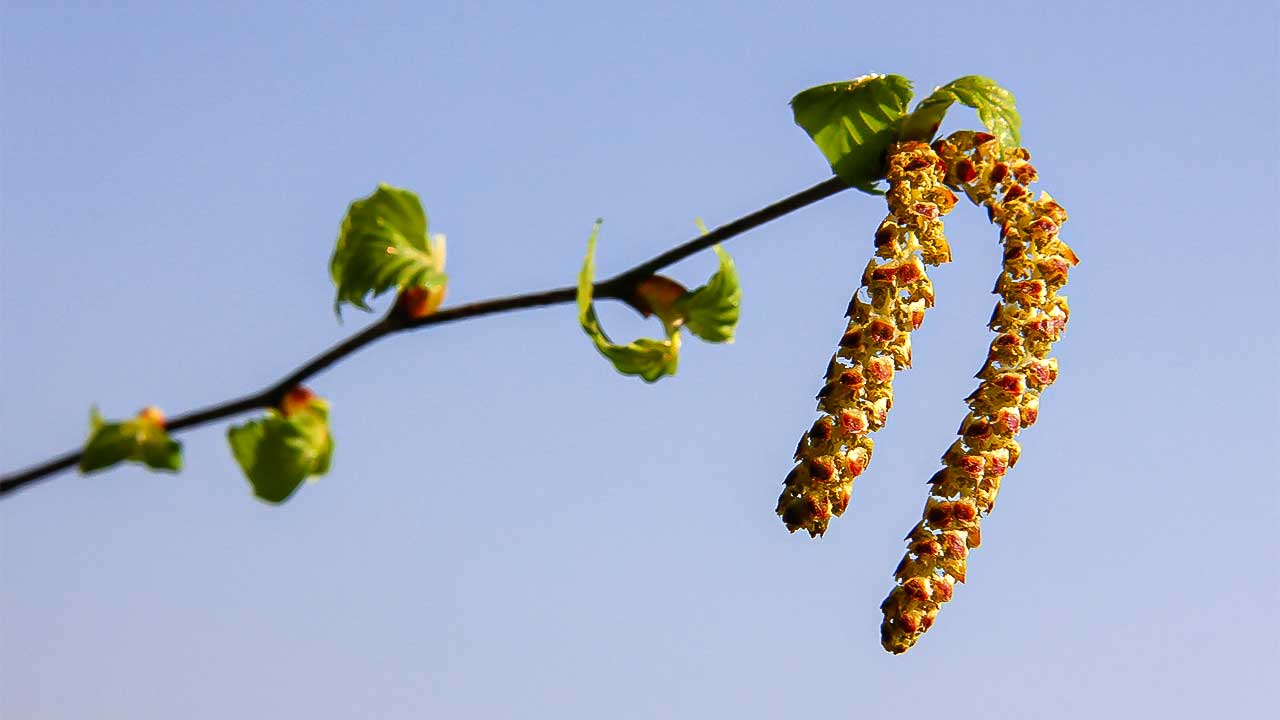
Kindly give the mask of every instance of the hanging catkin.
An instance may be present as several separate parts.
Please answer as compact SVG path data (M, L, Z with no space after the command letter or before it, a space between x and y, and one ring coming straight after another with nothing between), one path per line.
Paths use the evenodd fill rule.
M937 154L924 142L900 142L891 147L887 159L889 213L875 234L875 252L847 309L848 326L828 367L823 388L818 394L820 417L800 440L795 456L797 463L786 479L776 510L790 531L805 529L812 537L824 534L831 517L843 514L849 503L854 479L864 471L871 458L873 442L869 434L883 427L892 404L894 371L911 365L910 333L921 325L926 309L934 304L933 288L923 266L949 262L951 253L943 233L941 217L952 210L958 198L944 185L945 168Z
M1026 187L1038 177L1025 148L1003 149L989 133L960 132L933 145L947 167L946 184L964 191L973 202L987 207L992 222L999 226L1003 252L1002 270L994 290L1000 297L989 325L996 334L979 377L981 384L966 400L970 408L959 429L959 437L941 458L944 466L931 480L931 492L921 520L907 536L908 551L894 574L898 582L883 604L882 645L892 653L906 652L933 623L941 604L951 599L955 583L965 581L968 551L981 544L980 521L993 507L1004 475L1018 460L1020 448L1015 435L1036 421L1041 392L1057 379L1058 362L1048 354L1066 326L1069 310L1066 298L1057 294L1067 281L1068 270L1079 261L1058 234L1068 215L1046 192L1037 199Z

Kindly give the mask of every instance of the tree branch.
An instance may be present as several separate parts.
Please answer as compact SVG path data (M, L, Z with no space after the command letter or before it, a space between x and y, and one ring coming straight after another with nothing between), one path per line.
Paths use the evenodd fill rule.
M433 325L520 309L573 302L576 298L577 287L563 287L549 290L480 301L441 310L424 318L410 319L399 313L395 304L383 318L312 359L272 385L256 393L173 417L166 424L166 429L173 433L260 408L276 406L290 389L375 341L389 335ZM833 177L702 235L595 285L595 297L627 300L637 283L658 271L696 253L849 188L839 178ZM83 454L77 450L60 455L26 469L0 477L0 497L78 464Z

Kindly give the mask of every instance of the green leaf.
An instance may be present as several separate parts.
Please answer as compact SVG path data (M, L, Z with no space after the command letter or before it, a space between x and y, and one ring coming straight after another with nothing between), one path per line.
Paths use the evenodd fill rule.
M438 236L435 244L428 239L427 218L417 195L410 191L381 184L373 194L352 203L342 224L330 265L331 276L337 288L334 311L339 314L343 302L367 311L371 310L366 301L391 289L402 290L409 287L441 287L448 281L443 270L443 236Z
M695 335L709 342L732 342L740 313L741 289L737 272L731 257L719 244L713 247L719 258L719 268L706 284L683 295L676 303L676 312L684 318L684 325Z
M228 440L235 457L258 498L275 505L289 498L304 480L326 474L331 464L333 444L328 425L328 405L317 397L306 407L287 417L274 409L268 410L265 417L228 429Z
M822 151L835 173L849 185L867 192L872 191L874 183L882 177L884 157L888 148L898 137L898 127L907 110L912 94L910 81L899 75L868 75L849 81L822 85L807 89L795 96L791 102L796 123L806 131Z
M977 110L979 118L1003 146L1011 148L1020 145L1020 119L1013 94L989 78L975 75L962 77L936 89L932 94L922 100L904 123L903 134L905 138L929 141L934 137L947 111L953 103L957 102Z
M182 463L181 444L171 439L162 424L142 414L130 420L118 422L105 422L95 406L90 413L90 434L83 450L79 466L81 472L87 474L107 468L124 461L137 462L151 469L169 472L180 471Z
M587 254L579 278L577 297L580 324L602 354L613 364L617 371L623 374L639 376L648 382L654 382L665 375L672 375L676 373L680 340L678 329L665 321L666 340L642 338L625 345L613 344L601 327L592 304L595 250L601 221L597 220L589 237Z

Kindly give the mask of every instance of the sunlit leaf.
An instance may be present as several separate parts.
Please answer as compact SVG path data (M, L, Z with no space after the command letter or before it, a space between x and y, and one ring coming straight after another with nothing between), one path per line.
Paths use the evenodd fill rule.
M719 268L706 284L687 293L676 302L677 313L683 317L683 325L698 337L710 342L732 342L740 314L741 290L737 272L731 256L717 244L714 249L719 259Z
M806 131L822 151L835 173L850 186L870 192L883 173L884 158L889 145L897 139L899 123L906 113L912 94L910 81L899 75L868 75L853 80L816 86L799 93L791 102L796 123Z
M903 137L927 141L932 139L940 126L947 111L953 103L957 102L977 110L979 118L1003 146L1011 148L1020 145L1020 119L1013 94L989 78L975 75L960 78L940 87L920 102L904 123Z
M648 382L653 382L665 375L675 375L677 366L680 338L676 327L664 321L667 336L665 340L642 338L625 345L619 345L612 342L602 329L592 305L595 249L601 221L597 221L589 237L587 253L579 277L577 296L580 324L597 348L614 366L620 373L639 376Z
M434 243L428 237L427 218L417 195L410 191L381 184L372 195L352 203L342 224L330 266L331 275L337 289L335 311L339 313L343 302L370 311L367 301L391 289L404 290L410 288L441 288L445 285L443 236L437 236Z

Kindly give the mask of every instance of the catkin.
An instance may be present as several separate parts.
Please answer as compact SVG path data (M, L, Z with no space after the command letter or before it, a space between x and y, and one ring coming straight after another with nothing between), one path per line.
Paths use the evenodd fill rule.
M960 132L933 145L947 167L946 184L964 191L973 202L987 207L992 222L999 226L1003 252L1002 271L993 291L1000 296L989 325L996 334L979 377L981 384L966 400L970 408L959 429L959 437L941 458L944 466L931 480L931 493L920 522L907 534L908 552L894 573L898 582L883 604L882 645L895 654L907 651L933 623L941 604L951 599L955 584L964 582L968 551L981 545L980 519L992 510L1005 472L1016 464L1021 450L1015 435L1036 421L1041 393L1058 378L1058 362L1048 354L1066 326L1069 310L1066 298L1057 294L1067 281L1068 270L1079 260L1058 234L1067 217L1065 210L1045 192L1037 199L1026 187L1038 177L1025 148L1003 149L989 133Z
M883 427L892 404L894 371L911 366L910 333L921 326L926 309L934 304L933 288L923 266L949 262L951 253L943 232L941 217L952 210L958 199L944 184L945 168L937 154L924 142L902 142L891 147L887 159L888 201L889 213L875 234L875 256L868 264L847 310L848 326L827 369L817 403L821 416L800 440L795 455L796 465L787 477L776 510L790 531L805 529L812 537L824 534L831 517L841 515L848 507L854 479L867 468L874 446L869 434Z

